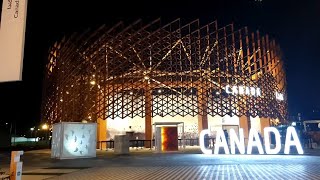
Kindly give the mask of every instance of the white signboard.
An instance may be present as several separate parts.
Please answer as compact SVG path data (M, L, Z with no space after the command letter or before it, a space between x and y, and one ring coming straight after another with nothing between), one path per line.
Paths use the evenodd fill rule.
M281 151L281 146L280 133L276 128L272 127L265 127L264 130L264 149L257 130L253 129L250 130L249 135L247 149L245 149L244 133L242 128L239 129L239 138L233 129L230 129L230 150L225 135L222 129L218 130L216 136L216 140L214 146L214 154L219 154L219 149L220 147L224 148L225 154L230 154L231 149L231 154L235 154L235 150L237 145L240 154L251 154L253 146L257 147L260 154L277 154ZM291 126L287 128L285 144L284 145L284 154L290 154L290 146L295 146L299 154L303 154L303 150L301 145L297 134L295 128ZM212 154L212 149L206 149L205 145L204 140L205 135L211 132L208 130L202 130L199 138L201 151L205 154ZM271 149L270 137L270 133L274 133L275 137L275 146Z
M23 62L24 46L25 32L27 9L27 0L3 0L1 20L0 35L0 82L22 80L22 72Z

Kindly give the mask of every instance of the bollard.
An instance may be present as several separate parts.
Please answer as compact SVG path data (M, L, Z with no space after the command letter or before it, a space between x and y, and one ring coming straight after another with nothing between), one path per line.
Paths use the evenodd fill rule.
M10 172L10 180L21 180L22 174L22 166L23 162L20 161L20 156L23 155L23 151L12 151L11 154Z

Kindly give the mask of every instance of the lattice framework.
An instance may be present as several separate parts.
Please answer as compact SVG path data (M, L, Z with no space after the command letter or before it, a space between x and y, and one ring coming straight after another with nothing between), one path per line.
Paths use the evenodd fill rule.
M163 26L159 18L148 24L144 24L140 19L127 26L122 21L110 28L103 26L95 31L81 34L75 34L56 43L50 49L45 79L42 112L42 118L50 122L69 121L80 121L85 119L94 121L98 118L106 119L118 117L122 118L139 116L144 117L148 114L153 116L220 115L255 116L285 119L287 111L286 101L280 101L275 98L275 92L286 94L286 85L285 74L279 46L267 36L261 36L258 31L249 33L247 27L235 30L233 24L219 28L216 21L200 26L199 19L183 25L180 19L175 20ZM259 87L262 93L261 97L244 96L227 94L225 88L226 84L241 86ZM145 112L151 108L153 112Z

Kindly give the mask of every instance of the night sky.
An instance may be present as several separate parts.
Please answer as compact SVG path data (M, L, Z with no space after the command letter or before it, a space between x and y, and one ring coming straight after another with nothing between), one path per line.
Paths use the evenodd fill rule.
M286 68L289 111L290 115L296 115L299 111L306 118L320 118L317 113L311 113L320 109L319 97L320 87L320 77L318 69L320 65L320 1L314 0L265 0L261 2L253 0L211 0L203 1L199 0L191 1L158 1L117 1L110 3L110 1L97 1L53 0L38 1L34 0L29 0L28 7L23 76L23 82L0 83L0 123L17 121L17 131L27 130L31 127L40 122L40 115L42 88L42 81L49 48L56 41L74 32L83 32L89 28L94 29L104 24L111 25L121 20L128 22L141 18L147 21L160 17L166 22L179 17L185 22L199 18L204 24L217 19L220 26L233 22L236 27L248 26L251 31L260 30L263 34L267 33L279 43L283 51Z

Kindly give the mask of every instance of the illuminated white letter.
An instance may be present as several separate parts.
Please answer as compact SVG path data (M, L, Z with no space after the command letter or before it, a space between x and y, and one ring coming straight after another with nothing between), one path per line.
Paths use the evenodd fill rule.
M280 152L281 148L281 143L280 134L278 130L274 127L267 127L265 128L264 129L264 136L265 146L265 150L267 154L278 154ZM270 134L268 133L273 132L275 136L275 148L273 149L271 149L270 144L271 146L270 139Z
M258 88L256 90L256 96L259 97L261 96L261 90L262 89Z
M230 85L226 85L226 86L225 90L227 94L231 94L233 92L231 91L230 90Z
M238 91L237 86L233 86L232 89L233 94L238 94Z
M250 87L250 91L252 96L255 96L256 95L256 91L254 87Z
M287 129L286 135L285 146L284 152L285 154L289 154L290 148L290 146L296 146L297 150L299 154L303 154L303 150L301 146L301 144L297 135L295 128L291 126L290 125ZM291 141L291 136L294 139L292 140Z
M212 150L208 149L206 149L204 141L204 138L206 134L210 134L210 131L207 129L203 130L200 132L199 143L200 141L200 146L202 153L207 154L212 154Z
M251 154L252 150L252 147L255 146L258 148L259 152L259 154L264 154L263 147L262 149L262 144L259 137L258 132L254 129L250 129L248 142L247 153L247 154Z
M239 138L238 138L234 129L230 129L230 142L231 150L231 154L235 154L235 146L236 144L239 150L240 154L245 154L244 136L244 133L242 128L239 128Z
M250 88L249 87L245 87L246 93L246 95L250 95Z
M282 93L280 93L276 92L275 95L276 95L276 99L282 101L284 100L284 97Z
M239 94L242 95L244 94L244 87L243 86L239 86Z
M219 148L222 147L224 148L225 154L230 154L228 146L226 140L224 133L222 129L219 129L217 132L215 145L214 146L214 154L219 154Z

